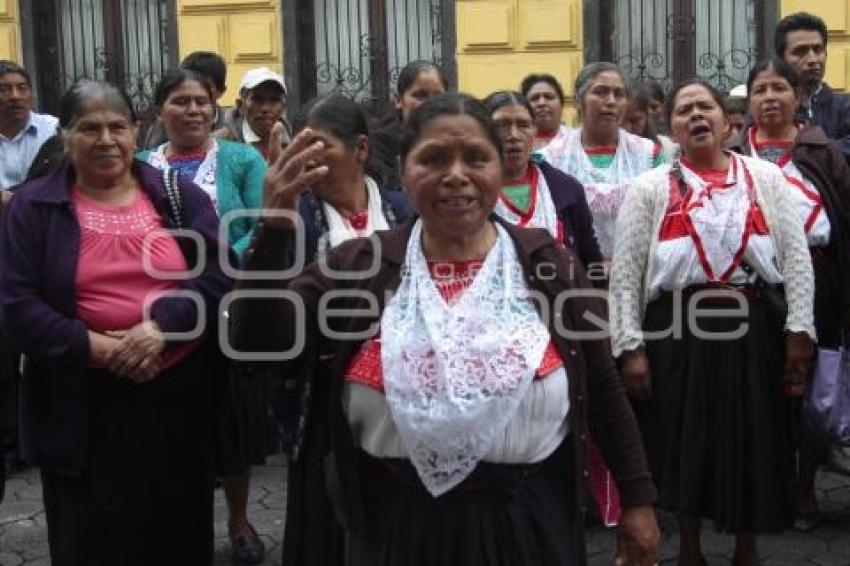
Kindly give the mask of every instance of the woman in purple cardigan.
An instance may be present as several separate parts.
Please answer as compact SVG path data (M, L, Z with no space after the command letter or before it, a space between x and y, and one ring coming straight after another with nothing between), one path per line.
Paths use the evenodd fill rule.
M498 129L503 145L503 187L494 212L516 226L546 229L560 243L575 252L585 268L603 261L593 230L591 214L587 204L582 185L575 179L543 161L531 157L536 129L533 110L525 97L517 91L497 91L486 97L484 103Z
M193 183L164 179L162 172L135 160L136 119L127 96L114 86L81 80L64 95L59 119L68 154L61 168L20 188L9 206L0 235L0 315L3 331L28 360L21 385L21 439L25 457L41 469L51 557L53 565L91 565L212 564L212 507L214 463L212 382L207 374L206 322L216 322L219 300L232 284L219 265L218 219L210 199ZM167 230L181 226L196 237L179 241Z

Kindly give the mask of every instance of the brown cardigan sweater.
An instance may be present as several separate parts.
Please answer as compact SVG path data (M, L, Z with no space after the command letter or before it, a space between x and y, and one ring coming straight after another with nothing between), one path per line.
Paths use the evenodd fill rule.
M317 317L321 302L332 292L369 291L377 300L377 309L364 299L347 296L330 301L331 308L359 310L362 316L351 316L350 311L328 321L327 326L338 332L376 331L388 295L398 287L412 221L399 228L376 234L373 238L352 240L330 251L323 262L310 265L293 279L242 279L236 289L292 291L304 302L304 328L296 329L296 306L287 299L246 299L233 304L230 315L234 348L241 351L281 352L289 349L300 336L305 341L302 354L286 366L304 368L304 361L321 359L331 367L328 452L325 456L326 485L340 524L349 530L363 529L363 506L356 450L342 407L341 397L344 367L368 335L334 340L323 337ZM565 472L565 481L572 480L578 497L576 542L583 552L584 481L589 475L584 458L588 429L600 447L616 479L624 506L652 504L656 497L638 428L610 351L608 338L574 341L556 331L559 326L570 330L599 330L590 319L605 320L605 303L601 298L573 297L558 304L555 298L574 289L593 289L575 255L559 247L544 230L516 228L503 223L515 244L530 287L546 296L552 308L543 314L556 347L562 355L570 381L570 421L575 457L574 470ZM259 271L291 268L295 257L295 232L260 225L255 233L255 241L248 253L244 269ZM361 279L330 278L327 274L327 266L337 271L372 271Z

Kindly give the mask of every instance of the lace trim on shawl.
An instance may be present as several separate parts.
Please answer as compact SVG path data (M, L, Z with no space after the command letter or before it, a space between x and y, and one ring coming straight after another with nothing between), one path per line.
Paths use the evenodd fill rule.
M381 318L382 346L381 357L387 401L405 448L424 485L435 497L447 492L464 480L475 468L513 417L521 401L528 391L550 338L529 296L512 241L503 228L497 226L498 238L473 282L454 305L447 305L434 284L421 249L422 227L419 220L414 226L408 245L401 284L396 294L389 302Z
M549 163L576 178L584 187L588 205L592 214L594 230L603 256L609 259L613 254L615 231L615 222L625 198L626 191L632 179L653 168L657 149L656 144L649 140L637 137L620 128L616 150L611 166L604 168L597 168L593 164L581 142L581 128L576 128L547 146L543 151L543 155Z

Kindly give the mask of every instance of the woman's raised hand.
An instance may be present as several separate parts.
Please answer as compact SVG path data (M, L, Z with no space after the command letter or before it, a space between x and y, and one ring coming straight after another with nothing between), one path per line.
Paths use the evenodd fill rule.
M281 216L269 211L287 211L296 212L299 196L303 191L328 173L328 165L314 166L314 161L324 149L324 144L320 141L313 142L314 134L309 128L303 129L286 149L281 149L282 138L284 133L283 124L278 123L272 128L269 154L270 164L265 175L263 193L263 222L268 225L283 228L292 227L294 218Z

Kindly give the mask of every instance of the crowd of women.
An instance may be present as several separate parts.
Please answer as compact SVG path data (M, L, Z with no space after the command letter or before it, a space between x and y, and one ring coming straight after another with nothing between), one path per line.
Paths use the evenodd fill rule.
M751 121L736 152L725 149L730 126L721 93L701 80L686 81L667 96L648 85L633 85L613 63L590 63L575 78L576 129L562 124L565 90L551 74L529 74L515 91L496 91L482 100L450 91L443 72L432 63L414 62L399 74L396 118L373 134L359 104L335 94L307 105L286 148L277 124L265 157L252 146L211 138L213 97L208 82L189 70L166 75L156 92L157 113L169 141L137 153L136 117L127 96L113 85L80 80L64 96L60 118L65 154L60 167L18 190L4 214L0 244L3 330L25 357L20 429L27 458L41 468L52 564L210 564L213 556L212 497L216 476L225 478L231 535L242 541L241 559L263 560L245 511L250 464L262 461L279 433L289 453L283 564L306 565L582 565L592 452L598 452L619 496L616 564L655 564L660 552L654 506L675 513L680 526L680 564L701 565L700 519L736 537L735 564L757 564L757 534L781 531L815 510L813 479L828 447L798 427L799 398L810 374L815 347L840 343L850 280L847 225L850 202L850 169L824 131L795 122L797 77L784 61L769 60L753 68L748 81ZM283 361L237 362L222 355L223 342L244 357L294 352Z

